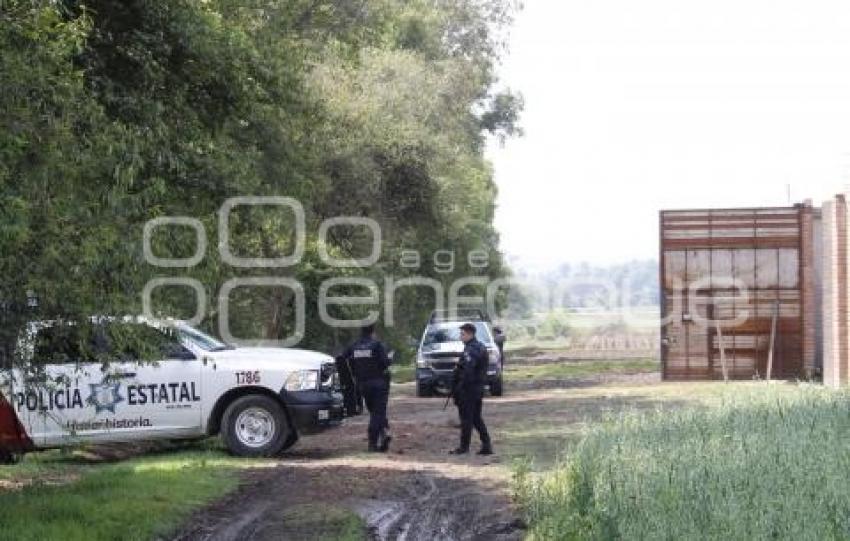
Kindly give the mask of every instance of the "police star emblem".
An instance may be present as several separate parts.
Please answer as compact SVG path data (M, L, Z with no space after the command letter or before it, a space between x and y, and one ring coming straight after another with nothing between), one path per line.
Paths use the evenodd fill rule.
M103 411L108 411L114 414L116 405L124 400L120 393L120 383L110 383L104 382L100 384L89 384L91 394L86 401L95 407L95 414L100 413Z

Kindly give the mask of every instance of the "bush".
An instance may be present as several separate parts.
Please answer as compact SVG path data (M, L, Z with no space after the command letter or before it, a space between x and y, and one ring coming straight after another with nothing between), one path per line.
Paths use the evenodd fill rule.
M566 315L559 312L554 311L548 313L540 324L536 334L539 339L555 339L570 336L570 327Z

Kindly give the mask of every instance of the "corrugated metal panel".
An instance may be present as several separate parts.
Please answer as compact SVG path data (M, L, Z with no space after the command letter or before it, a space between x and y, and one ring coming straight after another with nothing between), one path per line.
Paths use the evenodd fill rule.
M782 208L686 210L664 211L660 212L660 281L662 288L662 315L670 322L662 327L662 366L665 379L721 379L720 344L715 321L723 321L723 343L729 377L746 379L765 376L772 317L778 312L777 338L774 348L773 375L782 378L802 377L802 329L800 277L801 229L801 207ZM742 321L730 326L728 322L737 318Z

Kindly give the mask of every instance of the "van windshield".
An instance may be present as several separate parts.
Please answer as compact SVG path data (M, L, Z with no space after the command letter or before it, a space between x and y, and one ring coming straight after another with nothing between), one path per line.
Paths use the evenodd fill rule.
M432 325L427 330L423 342L423 346L433 346L440 343L457 342L461 341L460 334L460 328L461 323L442 323L438 325ZM476 322L476 338L483 343L488 344L492 342L492 338L485 323L481 322Z

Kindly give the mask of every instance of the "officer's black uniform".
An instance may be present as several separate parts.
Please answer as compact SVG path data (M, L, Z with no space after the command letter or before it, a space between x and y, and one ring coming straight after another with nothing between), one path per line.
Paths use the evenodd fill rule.
M362 413L363 405L363 400L350 366L350 360L344 355L340 355L335 358L335 362L342 392L345 412L345 416L355 416Z
M459 380L456 384L455 390L461 421L461 436L460 447L452 452L456 454L468 452L473 427L478 431L482 445L481 454L492 454L492 448L491 441L485 424L482 417L482 407L484 387L486 383L489 356L486 347L474 337L465 344L464 351L460 359Z
M386 450L389 442L389 436L384 432L388 425L387 416L387 406L389 395L389 386L387 374L390 363L384 345L369 334L363 336L348 348L344 356L349 362L370 415L368 432L369 450L378 450L378 439L382 439L380 450Z

